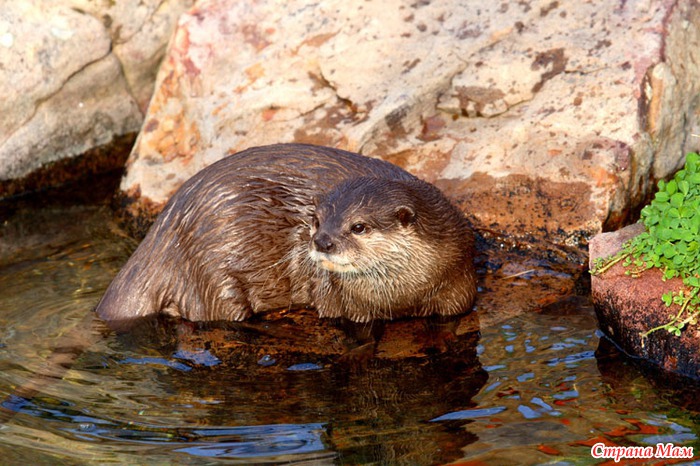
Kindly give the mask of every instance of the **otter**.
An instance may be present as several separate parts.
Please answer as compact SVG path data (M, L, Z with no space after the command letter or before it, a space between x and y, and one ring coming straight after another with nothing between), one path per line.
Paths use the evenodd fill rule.
M470 311L477 293L473 259L473 233L463 213L434 186L388 162L337 149L303 144L281 144L248 149L221 159L195 174L173 195L129 260L112 281L95 310L107 322L128 321L161 313L191 321L240 321L258 313L277 309L314 308L321 318L342 318L358 323L417 316L454 316Z

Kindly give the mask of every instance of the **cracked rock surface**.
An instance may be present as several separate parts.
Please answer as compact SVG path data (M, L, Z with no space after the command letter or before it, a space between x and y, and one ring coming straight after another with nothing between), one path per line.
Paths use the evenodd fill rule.
M23 178L52 162L84 154L92 149L107 145L125 135L138 132L151 93L156 70L177 16L194 1L181 0L98 2L83 0L47 2L35 1L5 2L0 10L0 163L0 197L13 194L4 182Z
M335 146L390 160L443 188L472 218L478 227L526 238L541 238L561 244L583 246L590 234L622 225L656 179L666 176L682 164L684 152L699 148L698 121L700 82L700 7L694 2L584 2L520 1L342 2L268 1L204 0L182 15L157 80L156 90L121 187L132 218L152 217L186 178L226 154L261 144L296 141Z

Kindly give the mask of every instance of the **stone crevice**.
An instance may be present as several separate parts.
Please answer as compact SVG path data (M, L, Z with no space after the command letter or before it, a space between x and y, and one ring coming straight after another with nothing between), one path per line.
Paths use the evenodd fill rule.
M352 99L348 96L342 96L340 95L338 87L333 84L331 80L325 75L323 71L323 67L318 67L315 74L320 84L325 87L331 90L336 97L340 102L346 103L349 107L354 109L358 109L358 103L352 101ZM317 108L322 107L326 105L326 103L323 103L310 111L303 113L302 116L310 114L314 112Z
M107 35L110 39L110 43L109 52L113 53L119 65L120 70L120 74L124 81L129 94L134 101L138 101L137 93L128 77L125 67L127 66L120 55L114 52L114 47L126 44L142 33L144 29L153 19L164 6L169 3L169 0L160 0L157 5L150 10L148 15L144 16L138 27L132 30L128 36L121 36L121 27L117 28L118 32L112 31L109 25L105 24L105 18L100 16L95 12L88 12L80 10L75 10L85 14L90 15L101 23ZM154 55L163 55L167 47L167 40L155 51ZM106 56L101 58L103 60ZM141 113L143 118L143 111Z
M114 55L115 59L118 64L119 71L119 75L123 82L128 93L132 100L136 102L138 101L135 90L134 90L130 81L127 77L125 69L125 65L120 58L118 54L112 54L111 47L109 53ZM141 109L139 109L139 113L142 119L146 117L145 116ZM107 58L109 54L102 58L103 59Z
M44 104L63 92L66 86L78 75L93 65L107 58L111 55L111 46L110 49L102 56L85 64L67 76L66 78L58 88L52 92L36 100L33 111L30 115L14 128L0 144L0 148L27 124L35 118Z

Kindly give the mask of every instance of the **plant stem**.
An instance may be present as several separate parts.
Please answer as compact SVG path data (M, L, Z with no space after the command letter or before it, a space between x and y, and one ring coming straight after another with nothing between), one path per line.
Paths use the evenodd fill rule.
M676 316L672 318L672 320L664 324L651 329L645 332L641 333L642 338L646 338L650 334L658 330L668 328L676 323L681 317L687 308L691 300L696 296L698 292L698 288L694 288L689 295L684 301L679 311ZM692 320L693 316L695 316L700 310L696 310L695 312L691 313L691 315L682 322L683 326Z
M624 254L620 254L614 257L609 261L599 268L595 268L590 271L591 275L598 275L604 273L611 268L617 263L626 258L631 254L629 252Z

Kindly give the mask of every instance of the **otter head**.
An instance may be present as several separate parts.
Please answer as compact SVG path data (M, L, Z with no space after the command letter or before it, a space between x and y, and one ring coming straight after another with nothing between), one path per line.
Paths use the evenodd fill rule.
M417 219L416 203L405 182L367 177L361 177L346 181L317 200L309 247L309 256L319 268L338 274L385 276L393 268L402 268L408 266L406 262L411 254L412 243L415 233L412 228Z
M358 323L377 318L394 318L400 315L458 314L471 306L475 292L471 247L472 236L464 215L434 186L419 180L391 180L366 177L359 177L345 182L317 200L308 247L308 260L316 269L320 293L315 298L320 313L327 316L343 315Z

